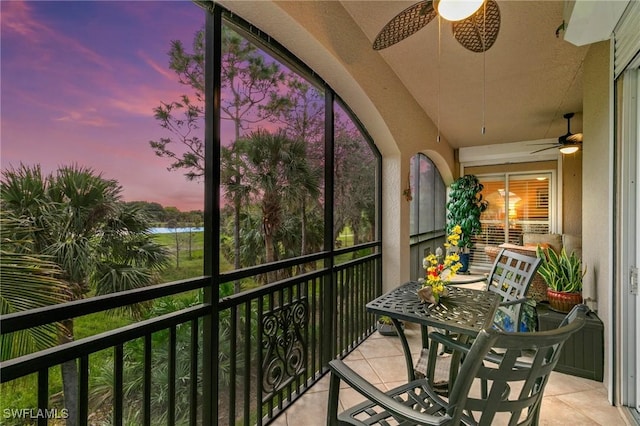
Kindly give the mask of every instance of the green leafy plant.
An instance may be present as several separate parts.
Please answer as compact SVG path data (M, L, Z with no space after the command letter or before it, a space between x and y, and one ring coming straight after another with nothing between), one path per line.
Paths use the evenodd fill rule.
M542 259L538 271L550 288L555 291L571 293L578 293L582 291L583 278L586 272L582 268L581 260L575 253L567 254L564 247L558 255L553 249L544 250L540 245L536 250L538 257Z
M447 203L447 233L451 234L453 229L456 225L460 226L462 233L459 241L458 246L462 248L469 248L473 245L472 236L479 234L481 230L480 214L488 208L488 201L484 200L481 193L484 187L475 175L466 175L459 178L450 185L449 194L449 200Z
M378 322L381 324L391 325L393 324L392 319L388 316L382 316L378 317Z
M397 330L390 316L379 316L377 320L377 329L380 334L384 336L397 336ZM404 330L404 324L400 321L400 325Z

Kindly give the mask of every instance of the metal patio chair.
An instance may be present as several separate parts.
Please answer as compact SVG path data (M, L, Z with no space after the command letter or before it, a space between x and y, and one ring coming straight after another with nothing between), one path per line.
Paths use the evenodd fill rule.
M489 274L486 279L487 285L486 290L500 294L501 302L494 318L494 326L504 331L519 331L527 299L526 295L542 259L528 256L508 250L502 249L498 254ZM423 377L433 373L435 357L437 353L437 344L430 355L426 329L423 333L424 346L414 369L417 377ZM465 284L457 284L462 286Z
M558 360L562 346L569 337L584 326L589 309L584 305L577 305L566 317L557 329L543 332L509 333L492 328L481 331L472 345L464 345L442 334L432 333L434 340L466 353L460 372L447 401L438 395L426 379L419 379L391 390L385 393L365 380L340 360L330 361L331 376L329 393L327 425L386 425L390 424L411 425L490 425L499 419L510 425L537 425L544 390L552 371ZM341 380L366 398L363 403L338 413ZM476 385L481 380L486 380L490 387L486 397L477 397L480 393ZM499 354L492 351L498 348Z
M487 279L487 291L498 293L501 297L502 301L494 319L495 325L504 331L520 331L525 303L528 299L526 295L533 280L536 272L541 262L540 258L528 256L503 248L498 254Z

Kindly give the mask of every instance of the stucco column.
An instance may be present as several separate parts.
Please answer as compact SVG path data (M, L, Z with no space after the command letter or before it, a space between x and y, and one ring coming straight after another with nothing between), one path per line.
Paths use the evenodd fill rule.
M610 80L610 41L604 41L592 45L585 59L583 82L585 88L583 103L583 131L584 135L583 154L583 169L589 173L583 173L582 226L583 245L582 260L587 272L584 278L583 296L590 307L597 310L606 330L611 330L612 322L612 302L611 297L613 282L612 276L613 222L613 198L614 178L611 172L613 168L613 151L611 117L612 84ZM609 383L612 351L611 332L605 333L605 353L604 382Z
M404 181L402 177L407 175L409 171L409 159L398 153L384 158L382 165L382 202L383 208L381 213L382 217L383 263L383 292L388 291L409 280L410 272L409 239L409 204L402 194Z

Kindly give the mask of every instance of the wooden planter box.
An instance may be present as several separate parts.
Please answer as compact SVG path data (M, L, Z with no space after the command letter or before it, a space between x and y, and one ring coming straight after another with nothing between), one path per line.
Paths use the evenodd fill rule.
M569 339L564 345L557 365L553 370L572 375L603 382L604 341L604 328L602 322L595 313L590 313L585 326L573 335ZM538 303L536 307L538 319L538 331L552 330L558 327L565 315L551 310L548 303Z

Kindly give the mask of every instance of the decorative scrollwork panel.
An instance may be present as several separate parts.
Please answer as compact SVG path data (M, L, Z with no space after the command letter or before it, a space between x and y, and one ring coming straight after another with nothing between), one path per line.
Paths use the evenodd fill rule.
M308 343L304 340L303 331L308 322L308 308L306 300L299 300L289 304L278 307L265 314L263 318L263 337L262 341L263 353L262 372L263 370L262 384L263 392L272 393L277 391L288 383L294 378L304 372L304 361Z

